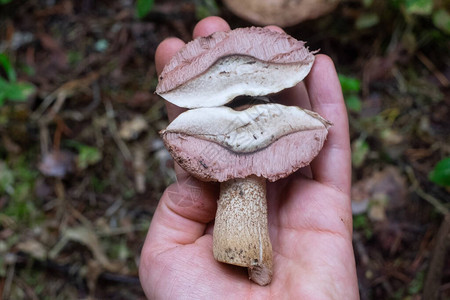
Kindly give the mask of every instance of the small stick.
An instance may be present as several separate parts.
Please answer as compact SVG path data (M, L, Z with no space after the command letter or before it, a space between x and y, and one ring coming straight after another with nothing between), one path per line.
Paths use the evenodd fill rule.
M436 78L444 87L448 87L450 86L450 82L443 73L438 70L431 60L427 57L421 52L418 52L417 55L418 59L422 62L429 71L433 73L433 74Z
M406 172L412 184L412 186L414 190L418 195L429 203L434 206L435 209L441 213L441 214L446 215L450 213L449 209L440 202L439 200L423 191L419 184L419 183L414 174L414 172L411 167L407 166L406 168Z
M444 219L437 234L436 239L436 244L433 251L424 287L423 299L432 300L439 299L439 287L441 283L442 279L443 268L446 256L447 253L450 247L450 214L447 214Z

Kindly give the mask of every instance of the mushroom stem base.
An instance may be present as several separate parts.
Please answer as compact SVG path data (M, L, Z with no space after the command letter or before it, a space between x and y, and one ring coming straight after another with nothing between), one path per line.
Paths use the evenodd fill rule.
M254 176L242 179L235 179L221 183L220 194L216 216L213 235L213 246L214 258L218 261L239 266L247 267L250 279L260 285L266 285L270 283L272 276L272 248L268 232L266 189L266 184L265 179Z

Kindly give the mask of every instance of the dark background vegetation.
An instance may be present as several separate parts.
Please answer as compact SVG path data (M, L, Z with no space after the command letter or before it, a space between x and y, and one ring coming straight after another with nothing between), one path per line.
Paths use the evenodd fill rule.
M0 0L0 299L76 299L80 298L129 299L144 298L137 275L140 251L155 208L164 188L174 180L173 164L158 135L167 124L163 100L153 93L157 83L153 56L158 43L170 35L189 41L193 27L199 19L208 15L220 15L230 22L232 28L252 25L231 14L219 0L164 1L48 0ZM362 299L432 299L433 292L443 299L450 299L450 216L449 176L450 134L450 3L443 0L391 0L383 1L355 0L341 2L335 11L325 16L285 29L294 37L308 41L308 46L332 57L337 67L348 107L351 127L353 175L354 245Z

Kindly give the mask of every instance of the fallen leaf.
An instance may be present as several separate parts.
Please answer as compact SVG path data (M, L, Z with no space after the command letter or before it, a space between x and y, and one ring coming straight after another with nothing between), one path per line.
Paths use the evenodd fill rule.
M141 116L136 116L136 117L129 121L123 122L119 131L119 135L122 139L127 140L131 140L135 139L144 131L148 128L148 125L145 119Z
M373 175L355 183L352 188L352 210L355 215L368 212L370 220L379 221L384 220L386 216L386 211L394 210L405 205L407 192L406 184L404 178L398 169L392 166L389 166L381 171L373 173Z
M96 261L106 270L112 272L118 272L123 269L122 264L118 263L111 262L106 255L95 232L88 228L83 226L78 226L80 227L70 228L65 231L63 235L66 239L73 241L78 242L89 248L93 255Z
M33 239L28 239L25 241L21 242L16 245L17 249L31 256L36 259L41 260L45 260L47 257L47 249L39 242Z

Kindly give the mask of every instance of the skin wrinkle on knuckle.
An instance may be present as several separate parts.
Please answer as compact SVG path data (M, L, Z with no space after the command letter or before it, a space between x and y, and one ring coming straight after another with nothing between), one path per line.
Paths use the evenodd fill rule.
M195 198L183 189L177 186L177 190L173 191L169 191L170 187L166 190L163 196L168 200L162 202L163 204L168 210L176 215L194 222L207 223L213 218L210 207L204 203L208 197L205 196L203 191L198 187L199 194L195 193L194 192ZM175 184L172 185L178 185L176 182Z

